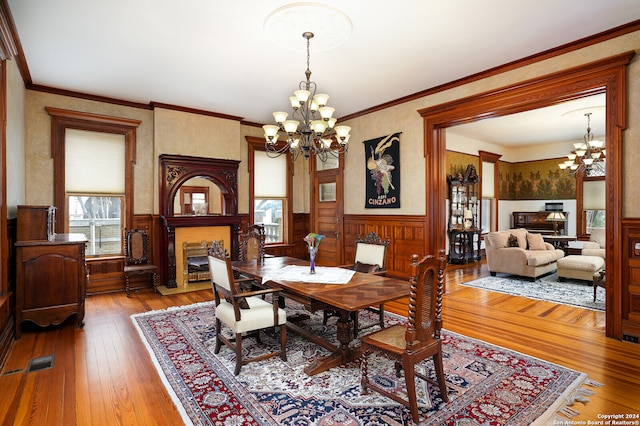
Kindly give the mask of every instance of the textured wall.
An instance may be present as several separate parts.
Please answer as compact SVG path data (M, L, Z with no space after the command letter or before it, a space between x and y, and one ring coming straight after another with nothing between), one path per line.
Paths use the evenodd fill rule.
M6 151L9 157L6 162L6 192L7 218L14 218L17 214L17 205L25 204L26 195L25 172L26 168L24 139L25 135L25 117L24 113L25 99L25 93L24 84L16 66L16 61L5 61L7 73L6 101L7 111L6 142Z

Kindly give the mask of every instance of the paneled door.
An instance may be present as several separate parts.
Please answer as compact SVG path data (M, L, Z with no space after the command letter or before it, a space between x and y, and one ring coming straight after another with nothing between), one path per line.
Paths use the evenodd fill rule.
M311 220L312 226L311 231L325 236L320 245L316 259L318 265L334 266L342 264L343 202L343 183L342 176L343 164L342 158L338 159L329 155L327 161L323 162L316 158L311 160L316 162L312 175L313 183L312 205L311 209L313 216Z

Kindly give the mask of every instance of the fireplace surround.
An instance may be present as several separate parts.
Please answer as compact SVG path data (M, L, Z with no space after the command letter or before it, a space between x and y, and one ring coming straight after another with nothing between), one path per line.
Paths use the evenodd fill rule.
M159 156L159 209L163 226L162 235L163 273L166 288L177 288L176 275L176 229L183 227L229 227L231 239L230 244L230 252L233 259L237 258L238 248L238 234L241 222L241 217L238 212L237 175L239 161L188 156L164 154ZM181 186L191 178L203 178L209 180L219 188L222 199L221 214L195 215L174 215L174 199Z

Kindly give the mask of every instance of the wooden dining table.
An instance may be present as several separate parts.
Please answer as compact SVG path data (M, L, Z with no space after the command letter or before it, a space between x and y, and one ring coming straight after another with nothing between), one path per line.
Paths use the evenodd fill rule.
M273 280L269 277L278 276L277 272L290 265L309 266L308 261L285 256L266 258L262 261L232 261L234 270L244 275L260 280L264 286L281 288L284 297L298 302L311 312L327 309L337 311L340 315L337 324L337 337L338 345L328 341L304 328L288 318L287 329L306 338L332 352L328 356L315 360L304 368L305 374L312 375L328 370L333 367L357 360L361 353L359 346L350 345L354 338L352 313L371 306L379 306L380 304L408 296L410 291L409 282L402 280L378 275L355 272L346 284L327 284L309 281L309 278L304 281L290 281L282 279Z

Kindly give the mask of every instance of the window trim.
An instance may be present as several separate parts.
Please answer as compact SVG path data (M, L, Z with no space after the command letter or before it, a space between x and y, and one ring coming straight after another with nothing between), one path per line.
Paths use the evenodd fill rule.
M286 196L284 206L287 210L283 216L286 218L286 222L283 226L283 243L273 243L273 245L282 244L289 244L293 235L293 173L294 169L293 164L293 159L290 152L286 152L287 160L286 183ZM256 151L266 152L264 145L264 139L250 136L245 137L248 143L248 162L249 184L249 220L253 223L254 213L255 192L254 189L254 156Z
M123 214L123 227L129 227L133 223L134 201L134 166L136 162L136 129L141 124L140 120L115 117L49 107L45 107L51 118L51 157L54 161L54 205L57 209L57 219L56 232L60 232L62 226L62 233L68 233L69 226L67 214L65 182L65 129L70 128L82 130L113 133L124 135L125 139L125 204Z

